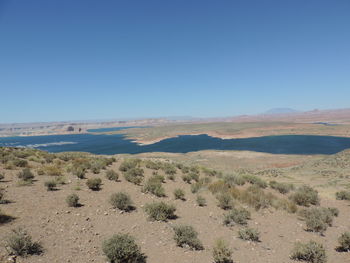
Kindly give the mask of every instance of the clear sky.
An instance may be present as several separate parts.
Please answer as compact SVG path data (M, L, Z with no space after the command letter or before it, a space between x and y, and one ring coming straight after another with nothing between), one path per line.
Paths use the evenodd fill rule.
M0 0L0 122L21 122L172 116L185 116L208 117L259 113L275 107L289 107L301 110L340 108L350 107L350 0L342 0L150 0Z

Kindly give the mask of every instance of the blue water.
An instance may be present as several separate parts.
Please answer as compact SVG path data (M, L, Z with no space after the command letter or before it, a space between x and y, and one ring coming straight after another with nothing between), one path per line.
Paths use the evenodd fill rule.
M146 128L146 126L131 126L127 127L118 127L102 128L92 129L88 129L87 132L99 133L108 132L116 131L132 128Z
M74 134L70 135L57 135L41 136L19 137L6 137L0 138L0 146L10 146L31 147L52 152L77 151L89 152L96 154L113 154L128 153L132 154L148 152L161 152L184 153L203 150L243 150L276 154L334 154L350 147L350 138L341 137L325 136L295 135L272 136L237 139L227 139L225 140L204 135L186 135L168 139L149 145L141 146L127 139L123 135L117 134L113 135L97 134Z

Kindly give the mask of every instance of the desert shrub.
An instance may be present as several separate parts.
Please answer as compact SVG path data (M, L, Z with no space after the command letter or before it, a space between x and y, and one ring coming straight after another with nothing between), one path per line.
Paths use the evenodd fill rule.
M291 259L309 262L312 263L324 263L327 261L326 257L326 253L324 248L322 244L317 243L314 241L308 241L310 242L306 243L297 242L291 253Z
M191 249L196 250L200 250L204 249L204 248L201 242L198 238L198 234L192 226L186 225L180 225L173 227L174 231L175 235L174 234L174 239L176 242L177 246L184 247L188 246Z
M206 167L202 167L202 170L205 175L210 176L216 176L220 175L220 172L214 169L211 169Z
M168 163L164 163L162 166L162 170L166 173L164 174L171 175L175 175L177 171L175 165Z
M13 163L16 167L26 167L28 166L28 162L27 160L19 159L15 159L12 161Z
M246 183L246 179L242 176L240 175L236 175L228 174L223 177L223 181L228 185L231 187L236 186L234 185L238 185L240 186L245 184Z
M171 174L166 176L168 177L167 178L172 181L175 181L175 175Z
M102 184L102 180L99 178L90 178L86 181L86 185L87 185L89 189L96 191L100 190L101 184Z
M268 185L265 181L258 177L253 175L245 175L243 176L245 180L245 181L257 186L261 188L266 188Z
M212 254L213 254L214 263L233 263L232 256L232 251L229 247L227 243L223 240L222 239L218 239L215 243Z
M24 168L23 170L19 172L17 176L18 176L18 178L24 181L32 181L33 178L34 180L34 176L33 174L29 168Z
M198 182L197 182L191 185L191 191L192 193L196 193L202 188L202 184Z
M144 170L140 168L130 168L132 169L128 169L124 174L124 178L129 182L133 183L137 185L141 184L142 180L143 182Z
M233 200L232 196L228 193L222 193L218 195L217 194L218 206L221 208L225 210L231 209L233 206Z
M128 212L134 209L132 200L128 194L123 192L119 192L111 195L110 200L109 200L111 205L115 208L117 208L123 211Z
M37 169L36 173L37 171L37 175L41 175L40 176L45 174L44 170L42 169L44 168L41 168Z
M166 204L165 202L153 202L155 203L146 204L145 207L145 212L148 214L149 218L149 219L159 221L166 221L169 219L173 219L176 217L174 213L176 210L175 206L173 205Z
M15 219L15 218L9 215L8 215L0 210L0 225L3 224L7 223Z
M259 241L260 233L259 234L258 230L251 228L243 228L238 231L238 237L244 240L248 240L252 241L257 242Z
M198 205L199 206L204 207L202 206L206 206L206 199L200 195L198 195L196 199L196 201Z
M113 170L107 170L106 173L106 178L109 180L114 181L118 181L119 176L118 173Z
M9 253L18 256L23 256L37 254L41 254L43 251L42 246L37 242L33 242L31 236L25 230L21 228L16 228L18 229L13 229L10 235L6 238L5 242L5 246L8 250Z
M85 177L86 171L86 169L82 167L74 167L72 171L73 175L77 176L77 178L82 179L86 178Z
M0 181L1 181L5 178L4 174L0 173Z
M182 180L187 183L190 184L192 180L192 177L190 175L186 174L185 174L183 175L182 176Z
M318 192L312 188L306 185L299 187L296 192L290 196L291 200L295 202L297 204L303 206L318 205L319 203L319 201Z
M185 200L185 193L182 189L178 188L174 190L174 195L175 199Z
M131 236L127 234L117 234L106 240L102 244L102 249L104 253L111 263L146 263L146 257L141 251L140 247L136 244L135 239Z
M214 194L228 192L230 188L223 180L218 180L208 185L208 188L211 193Z
M199 173L195 173L191 172L189 175L191 179L192 180L196 182L198 182L200 178L200 177Z
M305 218L306 226L308 231L323 233L325 231L326 231L327 227L332 225L333 217L332 211L327 208L312 208L307 210L301 211L301 215Z
M350 251L350 232L346 232L342 233L340 237L339 236L338 241L339 245L337 249L340 251Z
M329 207L327 208L334 217L338 217L339 213L339 209L334 207Z
M56 189L57 184L55 180L48 180L50 181L46 181L44 184L48 191L52 191Z
M277 209L280 209L285 210L290 213L295 213L299 210L298 209L297 205L293 202L289 200L285 199L272 199L271 202L271 206Z
M68 195L66 198L66 202L69 207L78 207L79 205L79 196L76 194L75 193Z
M158 161L145 160L144 163L146 167L147 168L155 170L158 170L162 168L162 163Z
M228 226L232 226L236 224L245 225L247 224L247 222L251 217L251 215L249 211L244 208L234 208L228 212L224 217L224 224Z
M286 194L290 192L290 191L294 189L294 185L292 184L276 182L277 181L270 181L269 184L272 189L276 190L282 194Z
M260 187L256 186L251 186L241 193L239 197L241 201L253 207L257 210L269 207L271 205L272 201L275 197L271 194L269 193L266 194Z
M4 198L5 194L3 189L1 187L0 189L0 203L1 205L4 201Z
M140 165L141 161L140 159L125 159L120 165L119 170L123 172L125 172L131 169L136 168Z
M151 193L158 197L164 197L165 195L165 191L162 185L163 176L154 175L147 180L142 190L143 192L147 193Z
M340 192L336 192L336 199L339 200L350 200L350 191L338 191Z
M51 176L60 176L62 175L62 171L61 168L56 165L47 165L42 168L44 173L45 174Z

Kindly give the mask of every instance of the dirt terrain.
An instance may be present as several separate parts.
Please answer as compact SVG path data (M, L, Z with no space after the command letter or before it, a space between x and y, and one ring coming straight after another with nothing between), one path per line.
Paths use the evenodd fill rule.
M21 226L28 230L34 240L40 241L44 249L44 254L15 258L16 261L8 261L8 255L2 243L0 250L0 262L108 262L101 249L102 241L117 233L129 233L135 237L142 250L147 256L147 262L156 263L166 262L170 263L181 262L185 263L212 262L212 249L215 239L220 238L226 240L233 251L233 262L291 263L290 254L295 242L314 240L324 245L329 263L350 262L350 252L336 252L337 240L341 233L350 230L350 201L336 200L333 192L350 188L349 179L341 174L349 172L350 151L329 157L321 156L289 156L255 153L219 152L221 151L192 153L187 155L154 153L135 156L143 159L140 167L145 171L144 181L151 176L155 169L146 168L144 161L150 160L165 163L181 163L185 165L199 165L217 169L218 176L210 176L212 184L220 179L220 170L224 173L240 173L242 169L246 169L267 181L274 180L294 182L296 186L306 183L314 185L316 189L320 190L321 206L338 208L340 212L323 236L317 233L305 231L305 222L301 220L298 214L275 208L271 206L257 211L248 205L235 200L235 206L243 206L251 212L251 218L248 222L248 226L259 229L261 242L244 241L238 237L237 232L243 226L237 225L232 227L224 226L222 216L228 212L218 207L218 201L209 190L210 186L201 188L199 192L207 200L207 206L199 207L196 202L197 193L191 193L191 185L182 181L183 171L177 168L174 181L170 180L162 169L156 171L167 178L162 185L165 189L166 197L160 197L140 191L143 187L126 181L119 167L127 156L114 156L117 160L104 168L119 173L119 181L110 181L105 176L106 170L102 169L97 174L88 169L85 178L102 178L102 185L100 191L91 191L86 185L87 179L81 179L67 171L71 161L58 155L48 158L46 153L34 151L33 155L21 159L29 160L28 165L35 175L33 184L20 185L17 175L22 168L11 166L7 161L0 165L0 172L6 176L0 183L0 187L5 189L5 198L10 203L0 204L1 211L16 218L11 221L0 225L0 240L4 240L12 229ZM195 251L177 246L173 238L174 234L172 226L184 223L192 225L199 234L199 238L204 246L204 250ZM166 222L150 221L144 210L145 204L161 200L175 205L177 218ZM111 194L120 191L128 192L137 210L125 213L111 207L108 200ZM78 193L82 207L73 208L66 205L65 198L72 193ZM48 191L44 185L45 181L58 177L66 183L58 185L56 191ZM334 169L334 164L346 164L341 171L334 171L332 176L321 177L320 171ZM185 201L174 199L173 191L178 187L185 191ZM58 168L61 175L48 175L52 170L45 170L44 174L39 170L53 164ZM268 187L264 191L284 200L288 197ZM342 181L338 184L330 184L326 187L318 186L322 180L326 183L331 182L335 177ZM207 177L204 167L200 172L200 178ZM316 173L321 180L315 184L314 177ZM220 159L221 163L212 162ZM244 191L246 185L241 187Z

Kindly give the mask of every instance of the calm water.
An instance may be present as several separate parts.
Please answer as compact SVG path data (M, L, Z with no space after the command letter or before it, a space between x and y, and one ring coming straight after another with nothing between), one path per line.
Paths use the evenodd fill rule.
M168 139L149 145L141 146L129 140L125 139L123 135L85 134L75 134L73 135L58 135L42 136L20 137L10 137L0 138L0 146L14 146L31 147L44 150L51 152L76 151L82 151L97 154L141 153L148 152L163 152L184 153L203 150L244 150L277 154L333 154L348 148L350 148L350 138L326 136L292 135L280 136L272 136L238 139L229 139L225 140L204 135L186 135Z

